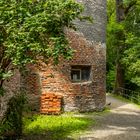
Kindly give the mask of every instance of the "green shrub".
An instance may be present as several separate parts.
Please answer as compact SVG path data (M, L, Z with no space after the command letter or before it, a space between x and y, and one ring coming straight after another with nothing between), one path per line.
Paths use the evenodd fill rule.
M2 135L9 138L10 139L12 139L12 137L18 138L19 137L22 135L22 127L23 123L22 122L23 112L25 105L25 104L27 100L26 101L26 96L23 94L16 94L16 95L12 97L9 101L7 105L7 109L2 120L1 124L1 128L0 132L1 134Z

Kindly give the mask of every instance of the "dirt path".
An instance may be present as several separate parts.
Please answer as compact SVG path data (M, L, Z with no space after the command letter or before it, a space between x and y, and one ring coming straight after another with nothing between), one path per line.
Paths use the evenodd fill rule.
M96 127L92 128L91 131L87 132L85 135L80 137L79 140L140 140L140 108L136 108L138 107L134 105L129 103L124 102L107 95L107 103L111 102L110 109L111 107L111 112L103 116L99 116L96 118L98 122Z

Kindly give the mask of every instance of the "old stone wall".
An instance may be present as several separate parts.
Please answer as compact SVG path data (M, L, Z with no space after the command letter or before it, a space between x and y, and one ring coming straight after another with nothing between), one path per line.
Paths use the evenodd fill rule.
M83 14L87 16L89 16L93 18L93 23L88 22L84 22L76 21L77 27L80 32L83 33L86 38L87 39L92 42L96 42L105 43L106 41L106 20L107 22L106 17L107 19L106 12L106 0L76 0L79 2L83 4L85 9Z
M58 105L57 110L62 111L90 111L98 109L99 110L103 108L105 104L105 91L106 85L105 80L106 66L105 68L106 63L105 54L106 50L105 46L106 22L106 0L76 0L84 4L85 8L85 12L83 14L93 17L93 23L77 21L75 21L76 25L78 29L77 32L70 30L66 30L66 34L69 40L70 45L75 51L72 61L68 61L61 59L59 65L54 66L50 63L46 64L42 62L37 66L28 65L27 73L23 80L24 86L26 89L29 101L31 108L31 110L36 111L41 111L43 114L45 109L47 114L47 107L48 109L47 103L41 104L49 97L46 95L54 95L53 100L51 96L47 99L50 104L52 109L56 109L55 106L56 102L55 101L60 94L62 98L62 103ZM10 81L5 83L5 85L7 92L5 96L1 98L1 111L0 113L1 117L6 108L6 104L8 100L18 88L21 83L19 71L15 71L14 75ZM91 68L90 76L89 80L85 81L77 82L72 82L71 77L71 72L72 66L81 66L79 65L86 66L90 66Z
M49 94L60 95L64 98L60 110L69 111L73 111L77 110L82 111L91 111L97 109L102 109L105 104L105 91L106 85L105 81L106 66L105 68L106 63L105 52L106 52L105 48L106 32L106 0L76 0L84 4L85 10L83 14L89 16L93 17L93 23L87 22L75 21L76 27L77 25L78 30L77 32L68 30L66 30L66 34L69 39L70 46L76 51L72 60L71 61L61 60L59 65L55 66L48 64L41 63L38 69L37 73L40 79L40 93L48 95ZM90 79L85 82L72 82L71 77L71 68L76 65L90 66L91 70ZM41 103L41 98L39 101L35 100L33 107L38 104L38 107ZM36 99L38 99L40 95L38 96L37 94L34 96L29 96L32 98L37 97ZM42 107L45 109L45 106ZM46 108L47 110L47 105Z
M18 70L17 69L13 71L13 76L9 79L4 82L4 88L6 92L4 95L5 96L0 96L0 118L4 115L4 111L5 112L7 108L7 104L10 98L19 91L20 85L20 74Z
M106 66L106 53L105 55L106 50L105 46L106 36L106 0L76 0L84 5L85 9L83 15L89 16L93 18L93 23L87 22L75 21L76 26L79 30L77 32L71 31L65 31L69 39L71 47L76 51L72 60L70 61L63 61L57 66L52 66L51 64L46 66L44 64L43 71L42 68L40 74L41 80L42 92L48 94L50 93L62 95L63 99L63 105L64 111L73 111L77 110L82 111L91 111L97 109L99 110L103 108L105 104L105 94L106 84L105 80ZM72 66L77 66L75 65L90 66L91 68L91 72L89 81L84 82L72 82L71 77L71 70Z
M29 106L31 108L28 108L32 110L30 111L39 111L40 107L40 99L41 93L40 78L38 71L35 66L34 66L30 64L30 66L29 64L26 68L26 70L21 78L22 78L22 80L20 84L24 85L23 86L24 91L25 90L27 94L26 94L28 98Z
M61 60L59 65L55 66L54 66L50 64L46 65L45 63L41 63L39 67L39 73L41 89L43 94L42 96L44 96L44 94L48 95L53 93L55 95L61 95L63 98L63 103L61 107L62 107L64 111L82 111L80 112L88 111L99 110L103 108L105 104L105 49L104 47L103 49L101 44L93 44L86 39L83 35L78 33L74 31L67 30L67 35L69 39L70 45L75 51L73 58L71 61ZM71 66L76 66L74 65L91 66L91 71L90 78L88 81L82 82L75 82L77 83L72 82L71 77ZM46 106L46 110L47 108L49 106ZM45 111L45 106L44 109Z

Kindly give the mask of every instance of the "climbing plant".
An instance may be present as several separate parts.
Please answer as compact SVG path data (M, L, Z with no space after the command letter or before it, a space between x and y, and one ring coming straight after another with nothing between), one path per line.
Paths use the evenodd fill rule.
M65 29L68 28L76 29L75 25L73 21L77 19L82 20L91 19L82 15L83 10L84 10L83 6L74 0L0 0L0 96L4 94L4 86L3 88L4 81L11 77L13 73L14 69L19 69L21 73L23 71L26 65L32 63L37 63L39 58L47 63L51 59L54 63L58 63L60 57L64 57L65 59L69 59L72 57L73 51L69 45L67 37L65 35ZM25 102L24 102L20 96L16 98L14 97L10 99L4 120L4 123L8 126L5 128L13 129L14 132L18 131L19 136L22 132L22 109Z
M13 69L17 68L20 69L29 63L36 63L39 57L47 62L51 57L55 63L58 63L59 57L63 57L69 59L71 58L72 54L72 50L68 44L68 41L65 35L65 28L71 28L75 29L75 26L73 20L78 19L82 20L88 18L81 15L83 10L83 6L74 0L9 0L1 0L0 3L0 92L1 96L4 90L3 87L4 80L11 76Z

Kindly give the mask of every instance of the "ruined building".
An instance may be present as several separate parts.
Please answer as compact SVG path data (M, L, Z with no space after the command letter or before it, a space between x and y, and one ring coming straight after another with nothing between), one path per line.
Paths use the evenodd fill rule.
M71 46L75 51L73 59L69 61L65 60L61 60L60 64L55 66L50 64L46 65L45 63L41 63L39 67L35 69L32 65L28 69L28 73L24 81L25 86L27 91L30 103L32 110L36 111L40 111L41 113L45 113L49 114L54 113L59 113L65 111L79 111L83 112L88 111L100 110L104 108L105 102L105 92L106 86L105 82L106 66L105 54L106 50L105 46L106 16L106 0L77 0L82 3L83 3L85 7L85 11L84 15L92 16L94 20L93 23L76 21L75 22L78 29L77 31L67 29L66 34L69 39L69 42Z

